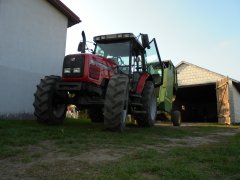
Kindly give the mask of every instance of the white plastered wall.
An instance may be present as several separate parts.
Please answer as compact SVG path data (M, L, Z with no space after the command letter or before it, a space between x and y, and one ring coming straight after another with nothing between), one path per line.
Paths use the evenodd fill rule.
M55 8L45 0L0 0L0 82L0 116L7 116L13 114L18 114L33 113L33 95L36 89L36 86L44 75L55 74L61 75L62 62L65 54L65 48L67 25L68 19Z

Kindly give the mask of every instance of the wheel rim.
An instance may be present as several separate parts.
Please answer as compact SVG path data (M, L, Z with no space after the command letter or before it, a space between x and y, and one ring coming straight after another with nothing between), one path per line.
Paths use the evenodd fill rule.
M152 121L154 121L156 114L156 109L157 109L154 95L153 95L150 104L151 102L150 109L150 116Z
M122 115L123 113L122 126L124 127L126 122L127 110L123 110L123 111Z
M124 104L122 115L122 119L121 124L120 127L121 125L121 130L125 127L127 114L128 110L128 101L129 95L127 90L125 93L126 94L125 97L126 97L124 103Z

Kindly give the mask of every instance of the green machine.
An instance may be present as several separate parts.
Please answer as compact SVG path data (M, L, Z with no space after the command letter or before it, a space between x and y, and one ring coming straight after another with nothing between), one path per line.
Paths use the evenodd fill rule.
M175 67L171 61L170 60L168 61L162 61L163 67L163 83L159 88L157 93L158 95L157 99L158 109L158 119L171 119L173 123L174 126L180 126L181 120L181 115L180 111L173 111L173 102L175 101L177 89L178 89L177 76L177 72Z

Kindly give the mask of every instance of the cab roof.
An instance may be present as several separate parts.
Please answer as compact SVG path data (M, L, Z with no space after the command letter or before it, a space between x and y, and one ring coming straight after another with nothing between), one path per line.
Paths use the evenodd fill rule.
M135 48L144 49L141 43L136 37L133 33L119 33L115 34L111 34L95 36L93 39L94 42L97 43L116 43L121 42L132 41Z

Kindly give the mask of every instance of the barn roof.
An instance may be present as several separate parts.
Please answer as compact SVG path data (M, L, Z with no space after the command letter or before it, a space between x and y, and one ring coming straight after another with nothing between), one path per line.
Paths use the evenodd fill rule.
M217 81L225 77L227 77L226 76L209 70L196 65L190 63L185 61L181 61L176 67L178 74L178 82L179 86L187 86L196 85L207 84L216 83L216 81ZM229 78L233 83L234 85L238 90L240 93L240 82L234 79L230 78Z
M51 4L63 14L68 18L68 27L70 27L76 24L81 22L80 18L73 12L63 3L59 0L46 0Z
M204 71L210 72L216 75L216 76L225 77L226 77L226 76L219 73L214 72L205 68L199 66L185 61L181 61L177 66L176 64L176 68L179 69L179 67L184 65L185 63L187 65L196 67Z

